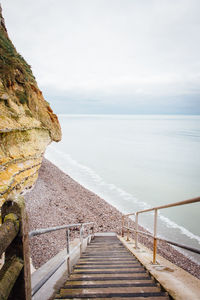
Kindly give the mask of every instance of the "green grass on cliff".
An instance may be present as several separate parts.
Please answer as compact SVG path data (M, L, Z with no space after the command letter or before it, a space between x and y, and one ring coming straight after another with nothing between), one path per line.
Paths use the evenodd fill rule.
M2 28L0 28L0 77L5 87L5 88L9 88L11 86L16 82L23 87L26 92L28 92L28 82L31 83L29 82L35 83L35 79L32 73L31 68L26 62L22 56L17 52L14 46Z

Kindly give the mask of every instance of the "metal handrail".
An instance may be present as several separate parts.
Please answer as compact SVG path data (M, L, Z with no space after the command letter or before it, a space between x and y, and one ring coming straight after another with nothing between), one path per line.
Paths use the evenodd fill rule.
M80 227L80 243L76 246L81 248L80 249L80 254L81 256L83 246L83 242L84 226L94 224L94 222L88 222L86 223L81 223L64 225L46 228L42 228L35 230L29 232L29 237L37 236L43 234L63 229L66 229L66 248L67 252L65 258L57 265L46 275L42 278L40 282L32 289L32 296L34 296L37 292L49 279L63 264L67 259L67 270L69 275L70 273L70 238L69 240L70 232L70 228L76 227ZM94 227L92 227L92 233L94 233Z
M179 206L193 203L200 202L200 197L195 197L197 198L194 198L187 200L182 201L168 204L167 205L159 206L143 210L137 212L131 213L124 215L125 217L141 213L146 212L152 211L158 209L170 208L171 207Z
M46 228L42 228L35 230L29 232L29 237L31 237L39 235L46 233L55 231L59 230L64 229L75 227L79 227L88 225L93 224L95 223L93 222L89 222L87 223L81 223L65 225L52 227Z
M196 253L200 254L200 250L195 248L189 247L185 245L164 239L157 236L157 224L158 210L161 209L173 207L178 206L200 202L200 196L195 198L183 201L172 203L165 205L155 207L139 211L132 213L127 214L123 216L122 217L122 236L124 236L124 229L127 229L127 240L129 240L130 231L134 231L135 233L135 247L137 250L138 246L138 234L141 234L146 235L152 237L154 241L153 244L153 264L157 263L156 262L157 246L157 242L158 240L167 242L168 243L179 247ZM138 220L139 214L147 212L151 212L149 211L154 211L154 226L153 235L143 231L139 231L138 228ZM125 219L134 215L135 215L135 229L129 227L129 225L125 227ZM128 222L129 223L129 219Z
M157 240L166 242L172 245L177 246L183 249L188 250L195 253L200 254L200 250L196 248L187 246L188 245L185 245L175 242L168 240L163 238L157 237ZM153 238L155 237L151 234L143 231L139 231L139 229L137 232L140 234L148 236ZM125 230L126 228L129 233L131 231L136 232L136 230L133 228L128 227L124 226Z

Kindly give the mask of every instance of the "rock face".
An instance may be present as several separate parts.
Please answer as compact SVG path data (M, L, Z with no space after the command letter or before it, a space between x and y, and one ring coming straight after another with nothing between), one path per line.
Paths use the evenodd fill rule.
M0 207L8 197L17 195L32 187L38 175L38 170L41 164L43 155L48 144L52 141L59 141L61 138L61 129L57 117L53 112L48 103L44 99L42 93L38 87L30 67L23 58L16 50L10 39L9 39L0 7Z

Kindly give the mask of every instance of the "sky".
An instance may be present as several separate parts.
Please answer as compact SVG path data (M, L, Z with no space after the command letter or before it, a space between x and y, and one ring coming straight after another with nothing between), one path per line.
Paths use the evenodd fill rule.
M200 0L33 0L0 0L9 35L19 53L23 56L32 67L33 72L46 100L50 103L56 113L91 114L165 114L200 114Z

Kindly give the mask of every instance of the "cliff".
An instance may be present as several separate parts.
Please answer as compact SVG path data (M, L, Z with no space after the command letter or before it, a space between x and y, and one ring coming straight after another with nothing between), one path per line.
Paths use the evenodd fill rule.
M0 207L6 198L17 195L32 187L38 175L38 170L41 165L43 155L48 144L52 141L59 141L61 138L61 129L57 117L43 97L42 93L39 89L30 67L23 58L17 51L9 38L2 15L2 11L0 6Z

